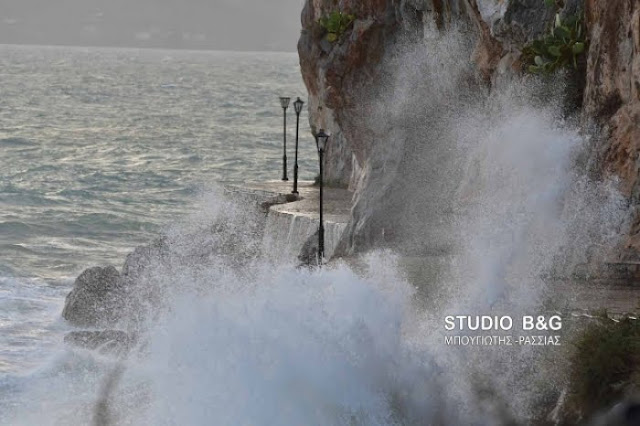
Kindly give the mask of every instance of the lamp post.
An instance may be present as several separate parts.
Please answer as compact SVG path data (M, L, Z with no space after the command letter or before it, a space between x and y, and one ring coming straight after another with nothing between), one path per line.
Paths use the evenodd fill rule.
M296 135L295 154L294 177L294 182L293 189L292 193L298 195L298 154L299 132L299 126L300 116L304 103L299 97L294 103L294 107L296 115Z
M320 221L318 237L318 259L320 266L323 262L324 256L324 235L323 212L323 159L330 135L326 134L323 128L315 136L316 143L319 156L319 160L320 176L319 181L320 185L319 200L319 209Z
M286 132L287 126L286 128L287 119L286 121L287 113L287 109L289 105L290 99L289 97L280 97L280 102L284 112L284 131L283 136L284 140L283 151L284 152L283 159L283 174L282 181L288 181L287 172L287 167L286 144Z

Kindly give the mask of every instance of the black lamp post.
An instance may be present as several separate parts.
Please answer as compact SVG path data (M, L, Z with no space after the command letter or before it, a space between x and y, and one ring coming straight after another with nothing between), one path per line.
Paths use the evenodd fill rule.
M290 97L280 97L280 102L284 112L284 131L283 136L284 140L283 171L283 176L282 181L288 181L287 172L287 166L286 145L286 132L287 126L286 128L287 119L286 121L287 113L287 109L289 105L290 101Z
M296 115L296 135L295 154L294 177L294 184L292 194L298 194L298 189L297 191L298 183L298 154L299 132L299 126L300 116L304 103L299 97L294 103L294 107Z
M324 247L324 236L323 213L323 158L328 142L330 135L326 134L323 128L315 136L319 157L320 179L319 177L320 189L319 198L320 202L319 209L320 219L318 243L318 259L320 266L323 262L325 252Z

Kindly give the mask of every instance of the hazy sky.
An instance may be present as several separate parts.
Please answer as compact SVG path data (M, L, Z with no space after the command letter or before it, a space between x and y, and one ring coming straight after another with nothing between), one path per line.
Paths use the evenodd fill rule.
M0 44L46 44L148 47L221 49L228 50L269 50L294 51L300 31L300 16L304 0L0 0Z

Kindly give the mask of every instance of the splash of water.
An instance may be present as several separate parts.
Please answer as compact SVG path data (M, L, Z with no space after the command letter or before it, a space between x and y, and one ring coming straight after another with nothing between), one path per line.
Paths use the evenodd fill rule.
M443 35L428 34L429 44L404 47L391 64L393 79L369 116L375 119L367 124L390 141L375 146L367 186L362 190L354 218L374 224L395 223L398 257L388 252L371 254L359 267L340 263L320 271L295 270L291 265L271 262L259 254L261 236L254 216L235 204L214 196L203 213L169 232L166 256L149 264L142 278L146 288L157 288L160 307L142 329L144 336L107 403L101 399L98 407L107 407L109 421L116 424L318 424L384 425L403 424L497 424L511 420L528 421L540 389L539 383L556 372L539 351L523 349L474 351L443 346L443 315L465 311L470 314L535 312L554 290L541 278L560 263L568 270L584 253L585 245L610 246L622 217L619 198L608 186L589 181L574 165L589 141L557 114L553 103L541 103L534 94L536 87L516 87L516 82L488 93L473 78L466 41L457 33ZM89 423L95 416L96 394L118 362L89 353L67 350L42 372L0 420L26 425ZM399 264L410 257L442 259L439 275L417 274L410 285ZM42 406L33 411L33 400L42 401ZM596 236L586 231L598 223Z
M538 400L559 395L554 386L562 386L561 364L553 361L567 355L555 350L489 348L480 352L443 348L443 318L447 315L534 315L548 312L560 294L548 278L570 278L578 264L597 264L606 261L626 226L625 202L612 183L591 180L584 159L591 155L591 137L562 114L563 82L548 83L536 79L500 77L488 91L470 64L471 48L463 33L455 29L446 33L426 31L427 42L395 46L395 54L385 66L387 78L376 90L365 89L360 103L368 106L356 133L372 132L377 140L368 164L364 164L351 230L355 236L349 241L355 248L385 244L404 254L426 310L422 312L422 340L438 365L448 371L449 397L464 402L466 413L493 411L498 418L529 420L534 417Z

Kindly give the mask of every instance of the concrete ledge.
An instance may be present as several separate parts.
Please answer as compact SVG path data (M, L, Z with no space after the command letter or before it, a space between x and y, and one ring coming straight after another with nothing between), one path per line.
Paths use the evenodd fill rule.
M306 241L317 231L319 224L319 187L313 185L312 181L300 181L298 185L298 198L292 201L292 182L274 181L252 182L241 186L233 185L226 188L228 192L240 194L261 204L265 203L274 205L269 206L264 239L264 248L272 257L295 260ZM349 221L353 195L349 190L337 188L324 188L325 255L328 259L332 256Z

